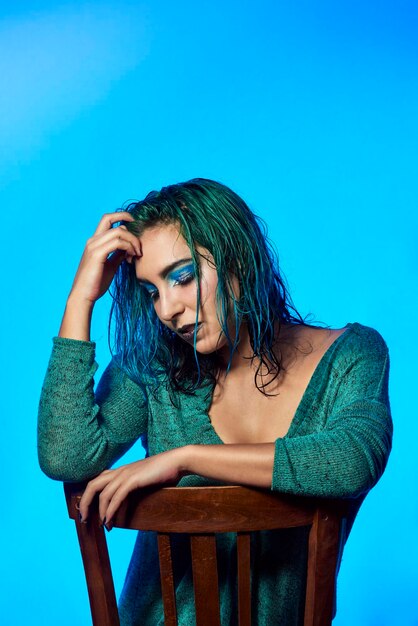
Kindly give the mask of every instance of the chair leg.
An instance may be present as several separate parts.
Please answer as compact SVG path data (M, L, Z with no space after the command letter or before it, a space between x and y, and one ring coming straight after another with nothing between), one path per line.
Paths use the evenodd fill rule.
M81 523L78 519L75 519L76 526L84 567L88 589L92 618L94 626L119 626L120 622L118 612L114 586L109 557L106 539L103 528L100 524L98 514L93 513L86 524Z
M325 508L318 508L315 514L309 537L309 552L304 626L331 626L335 588L335 574L338 555L338 540L339 520L333 511Z

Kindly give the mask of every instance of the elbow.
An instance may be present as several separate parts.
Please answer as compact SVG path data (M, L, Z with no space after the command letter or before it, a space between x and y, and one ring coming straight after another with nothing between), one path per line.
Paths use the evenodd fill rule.
M110 454L108 442L101 439L87 443L73 444L74 438L70 438L66 432L59 429L46 429L38 427L38 462L43 473L53 480L68 482L83 482L97 475L107 467L110 460Z
M85 467L85 463L81 465L74 459L67 459L64 455L56 454L50 454L38 451L38 459L40 468L45 475L54 480L65 482L83 482L90 479L98 473L97 471Z
M59 468L53 458L52 458L47 454L43 451L38 448L38 461L41 471L48 477L54 480L61 480L61 471L60 473L61 468Z
M379 432L375 432L371 439L366 440L364 436L360 437L358 433L350 432L349 436L352 442L349 453L344 462L344 454L341 460L341 480L338 481L340 489L339 497L349 497L353 498L366 495L377 483L383 474L386 467L391 449L391 432L383 430Z
M100 473L106 466L107 459L106 450L96 448L93 452L82 447L65 445L60 439L41 436L38 437L38 459L39 465L44 474L54 480L66 482L83 482L90 479Z
M54 480L63 481L67 481L72 469L65 462L64 455L59 451L60 449L48 434L38 428L38 440L37 444L38 460L40 468L45 475Z
M75 446L70 447L59 429L49 428L45 427L44 422L38 421L37 445L38 461L40 468L45 475L54 480L68 482L78 482L81 474L83 474L83 463L77 462Z
M350 498L355 498L366 495L377 483L380 479L383 473L387 463L388 455L378 454L368 454L363 452L357 456L354 462L348 463L338 482L335 486L335 497Z

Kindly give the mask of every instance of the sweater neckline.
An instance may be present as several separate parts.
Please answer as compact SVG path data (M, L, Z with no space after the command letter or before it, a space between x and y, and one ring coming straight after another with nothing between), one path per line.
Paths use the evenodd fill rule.
M352 323L346 323L344 332L339 335L331 344L324 353L315 368L297 407L287 432L282 438L292 437L299 425L304 420L303 408L312 404L318 391L318 386L314 384L321 376L323 370L329 361L330 358L338 347L343 343L347 335L350 335L352 330L360 325L357 321ZM209 412L213 396L214 386L213 384L205 410L204 415L207 422L206 426L214 439L218 443L225 444L214 428L210 419Z

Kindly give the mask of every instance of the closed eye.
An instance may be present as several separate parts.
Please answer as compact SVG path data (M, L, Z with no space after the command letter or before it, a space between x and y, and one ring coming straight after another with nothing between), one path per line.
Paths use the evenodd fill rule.
M167 282L171 285L182 285L187 284L192 281L195 277L195 272L193 263L188 263L171 271L167 276Z
M195 278L195 274L194 271L185 271L176 277L176 279L172 281L173 286L174 285L185 285L190 283Z
M193 264L189 264L179 268L177 268L169 273L165 279L170 287L181 286L185 286L189 284L194 280L196 276ZM145 290L153 302L158 299L159 295L158 289L151 283L140 281L141 285Z

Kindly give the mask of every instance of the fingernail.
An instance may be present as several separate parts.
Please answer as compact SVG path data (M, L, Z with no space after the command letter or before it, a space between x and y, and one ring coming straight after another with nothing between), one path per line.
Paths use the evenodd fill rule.
M81 523L86 524L87 522L87 520L83 520L81 513L79 513L79 519Z
M106 525L106 517L104 517L101 521L101 525L104 526Z

